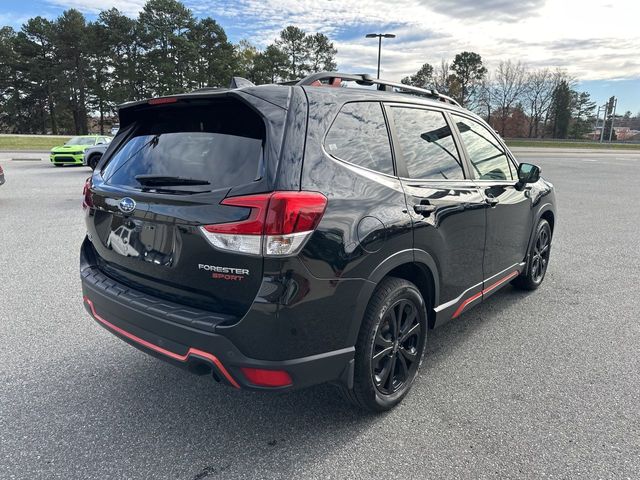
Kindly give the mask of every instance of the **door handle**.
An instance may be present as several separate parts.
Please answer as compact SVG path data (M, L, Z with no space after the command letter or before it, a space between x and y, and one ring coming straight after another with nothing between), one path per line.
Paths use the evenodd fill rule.
M495 197L487 196L485 201L486 201L487 204L491 206L494 206L499 203L499 202L498 198Z
M435 211L437 207L435 205L425 204L417 204L413 206L415 212L418 214L425 216L429 216L431 212Z

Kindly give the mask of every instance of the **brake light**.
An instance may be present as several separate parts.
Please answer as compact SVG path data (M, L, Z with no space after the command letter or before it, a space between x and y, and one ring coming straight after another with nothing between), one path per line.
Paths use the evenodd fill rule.
M175 103L179 100L175 97L164 97L160 98L156 98L148 100L147 104L152 105L159 105L164 104Z
M289 386L293 383L290 375L285 370L275 370L259 369L244 367L242 367L241 370L243 374L251 384L258 386L271 387L280 387Z
M93 207L93 202L91 194L92 181L90 177L86 179L83 189L83 199L82 206L85 210L88 208Z
M297 253L315 229L323 216L327 203L326 197L320 193L311 192L281 191L268 194L261 194L226 198L220 203L223 205L250 208L249 216L241 221L209 225L201 227L203 234L216 248L254 255L285 256Z

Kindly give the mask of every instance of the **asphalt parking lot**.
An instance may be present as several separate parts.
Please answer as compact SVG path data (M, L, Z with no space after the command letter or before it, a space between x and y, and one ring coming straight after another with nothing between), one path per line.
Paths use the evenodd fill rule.
M12 161L13 154L0 153L7 181L0 191L0 479L164 479L245 478L340 479L363 478L640 478L640 219L638 200L640 153L524 150L518 158L541 165L544 176L556 185L559 210L550 266L544 285L534 293L522 293L509 287L429 336L427 359L412 392L397 409L381 416L364 415L343 403L330 385L289 394L271 395L226 389L203 377L192 376L133 349L97 325L83 310L78 269L78 251L85 231L80 196L88 168L55 168L44 161ZM47 158L39 154L21 154L25 157Z

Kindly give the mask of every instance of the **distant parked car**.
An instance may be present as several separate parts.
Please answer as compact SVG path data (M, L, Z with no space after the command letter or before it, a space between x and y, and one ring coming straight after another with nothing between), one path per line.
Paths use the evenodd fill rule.
M119 123L114 123L111 128L111 135L114 136L118 133L120 127Z
M111 139L109 137L109 142L101 144L91 147L87 148L84 152L83 165L89 166L93 171L104 153L107 149L109 145Z
M4 184L5 182L4 172L3 171L2 166L0 166L0 186Z
M51 150L50 159L54 166L71 165L82 165L85 150L93 146L98 145L107 144L111 141L111 137L102 135L85 135L73 137L63 145L55 147Z

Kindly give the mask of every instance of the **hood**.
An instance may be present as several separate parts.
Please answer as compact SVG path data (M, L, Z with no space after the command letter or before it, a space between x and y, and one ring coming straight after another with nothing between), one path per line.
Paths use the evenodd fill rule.
M51 153L56 153L77 152L83 152L88 148L92 147L92 145L60 145L62 146L57 146L51 149Z

